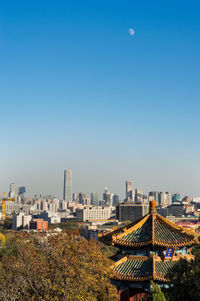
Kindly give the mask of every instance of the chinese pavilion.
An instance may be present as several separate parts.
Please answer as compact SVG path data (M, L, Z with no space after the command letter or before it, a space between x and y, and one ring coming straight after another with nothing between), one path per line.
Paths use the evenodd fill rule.
M164 284L170 281L170 274L176 267L177 262L182 258L189 260L194 256L187 251L195 244L199 243L199 235L191 230L184 229L184 228L173 223L157 213L156 206L156 201L150 201L150 212L145 216L127 226L100 235L100 240L106 244L110 245L114 245L119 248L119 253L115 256L113 266L113 273L111 281L118 289L120 300L128 300L132 301L139 300L140 296L146 299L150 288L150 281L152 280L159 284Z

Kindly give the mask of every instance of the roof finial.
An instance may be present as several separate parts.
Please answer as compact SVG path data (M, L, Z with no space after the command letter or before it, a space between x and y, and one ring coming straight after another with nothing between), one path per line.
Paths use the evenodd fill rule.
M150 206L149 210L150 214L156 214L157 210L156 211L157 202L155 200L151 200L153 201L150 201Z

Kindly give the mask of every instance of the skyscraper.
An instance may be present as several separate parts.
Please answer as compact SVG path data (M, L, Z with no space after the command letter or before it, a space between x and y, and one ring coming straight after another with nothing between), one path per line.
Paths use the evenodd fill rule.
M63 196L63 200L68 201L66 202L71 202L72 200L72 171L71 169L69 170L64 170L64 181Z
M94 206L98 206L99 205L98 194L99 193L91 193L91 204Z
M129 200L129 199L134 200L135 196L135 189L133 189L133 185L131 181L126 181L126 199Z

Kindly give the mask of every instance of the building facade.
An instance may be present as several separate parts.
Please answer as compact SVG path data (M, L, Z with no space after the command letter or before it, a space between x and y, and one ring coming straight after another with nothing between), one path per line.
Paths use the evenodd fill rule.
M84 209L78 209L77 212L77 219L80 221L84 221L82 222L89 221L94 221L107 220L111 217L112 209L111 207L107 206L98 206L96 207L90 206L86 207L82 208Z
M67 202L71 202L72 200L72 170L70 169L68 170L64 170L64 179L63 196L63 200L65 200Z
M134 221L143 216L147 214L149 210L149 205L147 204L143 204L142 202L136 203L138 202L123 202L125 203L121 203L116 206L116 219L119 221Z
M98 194L99 193L91 193L91 204L94 206L98 206L99 205Z

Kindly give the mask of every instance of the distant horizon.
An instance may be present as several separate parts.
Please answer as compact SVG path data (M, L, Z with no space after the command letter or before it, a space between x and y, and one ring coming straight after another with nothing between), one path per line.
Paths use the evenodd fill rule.
M87 197L91 198L90 197L91 193L97 193L100 201L104 198L103 197L104 188L107 187L110 193L114 194L113 195L117 194L120 198L120 200L124 200L125 198L125 185L126 181L131 181L133 184L133 189L137 189L141 188L143 191L143 195L148 195L150 191L165 192L169 192L173 194L176 193L180 193L181 197L188 196L191 198L200 197L200 195L192 195L188 193L188 194L181 191L176 191L153 189L147 190L143 188L145 187L139 186L134 186L134 182L130 179L126 179L123 184L124 184L124 190L120 192L121 191L116 192L111 189L109 185L105 185L102 190L103 191L92 191L94 190L88 191L82 190L74 191L73 188L73 171L71 168L72 172L72 193L76 193L78 197L78 193L86 193ZM24 183L20 184L19 184L15 182L11 182L19 186L25 186L26 190L25 196L26 198L31 197L32 199L35 195L40 196L38 195L46 196L51 195L60 200L63 200L63 188L60 192L56 193L45 191L47 192L34 192L30 190L31 192L30 194L27 188L27 187L31 187L31 185L26 186ZM8 188L7 192L5 189L3 192L0 192L0 196L2 196L4 192L8 195L9 190ZM64 180L64 176L63 179L62 186L64 181Z
M199 123L200 101L200 32L200 1L152 1L90 1L39 1L11 0L0 2L0 64L1 116L0 120L1 138L0 159L0 192L8 191L11 182L20 183L26 186L30 195L40 192L52 193L62 198L63 180L63 170L70 166L73 172L73 191L94 192L102 193L106 185L112 192L124 196L124 184L127 179L132 180L134 186L143 188L146 193L150 190L180 192L184 195L200 196L200 154Z

